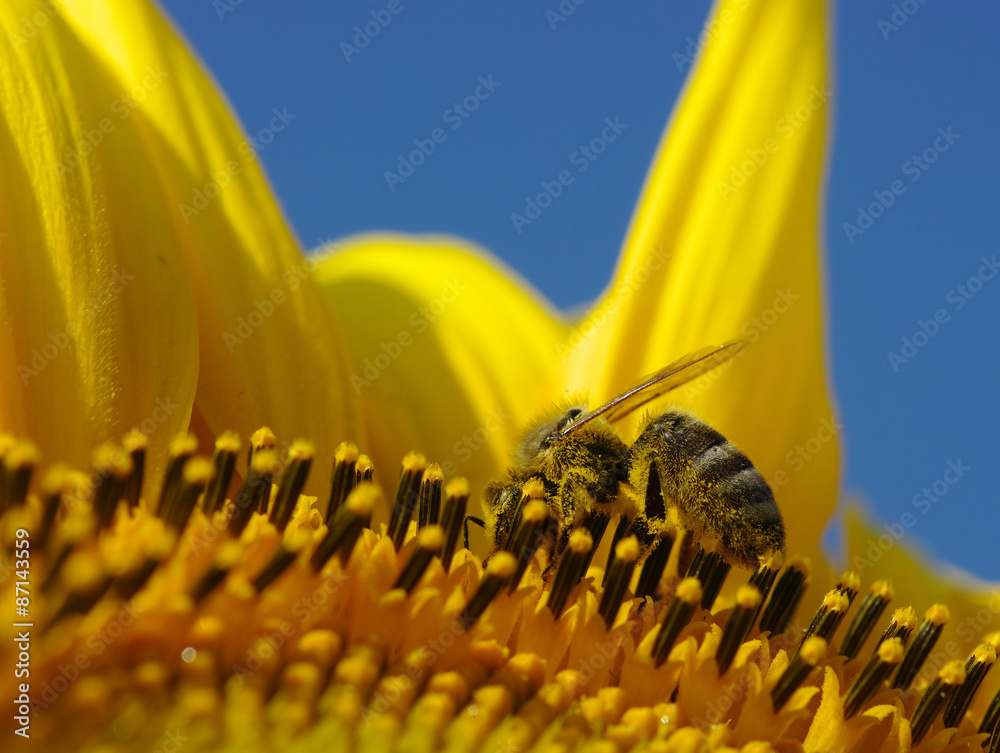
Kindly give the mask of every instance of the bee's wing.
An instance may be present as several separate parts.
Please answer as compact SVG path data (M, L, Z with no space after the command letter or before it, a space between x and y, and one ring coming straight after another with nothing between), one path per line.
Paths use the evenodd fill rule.
M558 435L565 437L599 416L604 416L608 421L615 422L667 393L708 372L739 354L745 348L745 341L732 341L719 346L710 346L688 354L651 375L643 379L641 383L603 405L589 412L564 428Z

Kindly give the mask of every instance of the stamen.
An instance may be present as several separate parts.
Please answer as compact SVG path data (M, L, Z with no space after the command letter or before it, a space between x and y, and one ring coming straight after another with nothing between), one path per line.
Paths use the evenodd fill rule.
M410 452L403 459L403 467L399 481L387 531L397 551L402 546L413 514L416 508L419 495L419 488L423 473L427 466L427 461L422 454L415 452Z
M544 484L540 478L531 478L523 484L516 508L509 517L509 522L503 542L498 542L499 548L516 553L512 543L516 532L521 522L522 511L529 502L535 500L544 500L545 496ZM500 536L500 521L497 520L497 535Z
M895 680L893 687L901 689L908 688L926 660L941 634L945 625L949 619L949 612L946 606L937 603L928 609L912 643L907 651Z
M193 603L198 604L223 582L229 571L241 561L243 554L243 546L237 541L229 540L220 545L214 556L212 565L195 586L191 589L190 593Z
M442 490L444 475L440 466L436 463L430 463L424 473L420 485L418 503L418 528L422 529L429 525L437 525L439 521Z
M210 516L222 509L228 494L241 444L239 435L230 431L224 431L216 440L213 460L214 474L203 496L202 508L205 513Z
M855 715L862 705L872 697L902 659L904 652L903 642L898 638L890 638L878 647L850 687L844 703L844 718L848 719Z
M768 631L773 637L784 632L804 593L809 580L809 562L803 558L793 557L785 570L778 579L761 617L759 627L760 632Z
M946 727L957 727L962 720L977 690L996 659L996 650L993 645L987 642L976 648L965 664L966 678L958 690L951 698L944 713L943 720Z
M37 544L40 549L44 549L47 544L62 501L62 496L68 489L70 472L67 466L58 464L48 468L43 475L41 482L41 493L43 501L43 514L38 533Z
M547 603L555 618L559 618L574 588L586 572L593 551L594 539L590 532L584 528L578 528L570 534L568 546L560 558L551 591Z
M984 715L978 730L979 733L985 733L991 735L991 745L994 739L998 737L996 733L998 722L1000 722L1000 691L994 697Z
M325 519L327 525L331 521L352 490L360 481L357 469L359 458L358 447L352 442L342 442L335 451L330 494Z
M62 584L68 591L65 601L42 629L46 632L67 616L74 614L83 614L90 610L104 594L114 580L104 572L97 557L89 552L79 552L74 555L62 579Z
M184 466L180 483L174 494L166 500L166 504L158 510L158 515L166 525L180 532L185 528L200 495L211 478L213 471L212 463L205 458L195 457L187 461Z
M409 594L417 585L432 560L444 543L444 530L438 525L427 525L418 532L416 540L416 547L410 557L393 586L394 589L403 589Z
M168 449L168 462L158 504L156 510L158 516L162 518L168 500L174 495L182 480L184 464L194 456L197 450L197 439L191 434L181 434L176 436L170 441Z
M7 455L17 442L16 438L10 434L2 433L0 436L0 514L6 510L8 495L8 480L5 460Z
M361 454L358 458L356 469L357 475L355 485L358 485L363 482L371 482L373 479L374 467L370 458L366 454Z
M653 542L651 549L644 562L639 577L635 594L639 598L654 597L667 565L674 544L675 538L667 529L657 535Z
M907 607L895 610L890 624L886 629L876 645L875 650L885 641L891 638L899 638L905 649L916 623L916 614L912 607Z
M640 553L639 543L635 536L630 536L617 543L614 550L614 557L611 565L610 574L606 579L607 583L599 607L599 613L604 619L606 628L610 629L632 576Z
M887 580L880 580L875 582L850 624L839 652L849 660L854 658L867 639L878 620L893 597L894 593L891 583Z
M35 445L29 441L21 440L15 440L12 446L8 447L3 456L3 476L2 495L0 495L0 515L11 509L23 506L25 502L32 474L39 459L39 454Z
M807 639L814 635L820 637L829 642L844 617L849 605L848 596L834 589L826 594L812 621L804 633L799 646L800 651Z
M631 519L624 514L620 516L614 533L612 537L610 549L601 584L602 588L606 588L610 572L614 563L617 544L624 538L625 534L631 523Z
M459 616L458 620L466 630L470 629L478 620L487 607L497 595L516 570L516 558L508 552L501 551L494 555L487 566L485 574L479 586Z
M730 570L730 565L718 552L709 552L699 547L697 552L687 571L687 577L695 577L701 582L703 589L703 595L701 605L703 609L710 609L714 602Z
M247 467L252 467L254 454L259 450L273 450L277 440L276 436L272 430L267 426L263 426L251 434L248 452Z
M269 562L254 580L253 584L258 593L262 591L277 579L295 560L299 553L310 540L309 528L300 528L285 536L279 548Z
M464 478L458 477L449 481L443 490L445 498L441 523L445 533L444 541L440 555L445 572L450 570L451 563L464 522L466 513L469 488L468 481Z
M703 589L697 578L691 577L685 577L678 586L673 599L664 612L664 616L651 652L651 656L656 667L661 666L666 660L680 632L690 621L696 608L703 596Z
M289 460L281 475L270 516L270 522L276 527L279 532L283 532L288 525L308 476L315 453L315 448L312 442L302 439L295 439L289 451Z
M757 570L750 577L748 585L754 587L759 591L761 598L751 621L751 628L771 590L784 559L780 553L774 553L760 558Z
M736 595L736 603L729 614L716 655L720 677L728 670L739 648L744 642L752 627L762 601L762 594L756 586L746 585L739 588Z
M381 492L377 486L370 482L363 482L353 490L332 521L325 536L320 542L311 558L311 567L318 573L335 553L343 563L348 560L356 542L363 530L370 520L374 507L382 498Z
M796 689L800 687L812 670L825 658L828 646L827 640L814 636L807 639L803 644L775 685L771 692L772 704L775 713L779 712L789 699Z
M510 544L507 548L517 559L517 568L510 581L509 589L512 594L517 588L524 574L541 544L544 537L544 531L549 518L547 505L543 500L535 499L528 502L520 514L517 527L512 534Z
M587 555L586 560L581 577L585 574L591 563L594 555L610 522L610 518L605 514L592 511L587 517L583 525L591 535L593 543L590 551Z
M119 501L123 494L126 483L133 470L133 464L130 455L126 454L123 448L111 443L105 443L94 451L92 465L94 471L99 479L93 494L93 507L99 531L110 528Z
M271 490L272 474L277 461L276 455L273 450L260 449L252 453L253 457L248 474L239 493L234 501L234 508L229 522L228 531L234 537L239 537L252 516L259 508L264 500L269 496ZM266 508L266 500L263 504Z
M848 598L850 607L859 592L861 584L860 576L855 571L846 571L838 581L835 590L845 594Z
M125 484L123 495L129 510L133 510L139 503L142 496L146 456L148 445L148 437L141 431L134 429L126 433L122 443L125 450L131 457L133 469Z
M966 670L961 660L955 660L947 663L939 672L935 680L928 686L917 705L910 722L913 747L918 745L926 734L935 719L966 679Z

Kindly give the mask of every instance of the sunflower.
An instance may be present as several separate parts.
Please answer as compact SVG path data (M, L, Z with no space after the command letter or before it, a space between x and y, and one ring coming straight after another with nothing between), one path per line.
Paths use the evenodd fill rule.
M350 239L303 257L254 159L258 143L244 137L210 81L167 22L147 2L13 2L2 6L0 240L0 427L0 542L4 547L3 697L15 707L0 728L40 750L653 749L657 750L980 750L1000 715L984 683L1000 641L988 628L1000 602L930 576L896 544L864 548L882 535L852 516L850 571L834 578L817 546L838 497L838 424L826 387L818 218L829 108L825 11L819 2L721 2L710 38L657 153L610 286L584 317L569 322L487 253L455 238L376 235ZM561 550L538 546L463 547L462 524L489 480L501 477L518 433L555 398L585 390L597 405L684 353L738 338L749 347L678 391L679 398L751 456L784 510L788 555L775 546L740 578L711 545L665 523L651 536L631 535L625 523L602 554L598 526L562 527ZM543 484L517 484L510 541L534 542L554 525ZM635 416L619 428L627 438L638 430Z

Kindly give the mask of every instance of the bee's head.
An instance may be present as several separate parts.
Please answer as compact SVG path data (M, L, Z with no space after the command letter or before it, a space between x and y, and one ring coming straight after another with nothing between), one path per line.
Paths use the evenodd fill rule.
M552 445L557 440L557 434L571 424L585 412L585 408L581 406L573 406L567 409L562 410L555 416L549 415L532 424L521 439L516 452L516 460L523 465L528 465L544 450Z

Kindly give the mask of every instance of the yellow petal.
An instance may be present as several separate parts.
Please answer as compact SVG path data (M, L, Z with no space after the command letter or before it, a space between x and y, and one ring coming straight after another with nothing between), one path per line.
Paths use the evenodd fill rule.
M503 470L509 450L526 421L555 394L560 384L556 346L565 339L567 328L527 285L480 250L452 238L380 235L351 239L338 251L325 257L315 275L339 321L344 321L356 370L350 377L350 395L361 402L378 476L394 481L402 455L416 448L441 465L447 475L466 475L477 487Z
M193 297L174 227L172 198L143 157L147 151L139 113L123 122L115 109L128 91L51 3L5 2L0 9L0 158L0 374L0 427L37 441L47 462L61 460L85 468L94 445L109 439L118 439L134 425L150 434L152 456L161 455L168 439L186 426L194 397L198 355Z
M746 339L751 345L730 367L703 380L699 389L677 395L745 450L771 484L785 516L790 551L812 554L837 497L838 459L836 424L825 384L823 306L818 238L821 188L831 96L827 89L825 13L822 2L794 0L760 3L732 0L718 5L713 36L691 78L649 174L612 286L576 332L583 344L570 356L577 387L592 386L601 400L613 396L639 376L703 346L733 339Z
M255 152L294 127L295 113L278 106L254 129L259 141L245 138L209 78L151 3L133 2L78 2L56 14L24 48L24 54L41 55L41 44L30 54L36 41L55 46L54 30L59 30L64 67L53 74L39 65L41 77L53 76L53 105L73 103L72 92L84 90L88 107L66 106L65 112L83 115L75 125L77 140L106 120L107 132L93 154L102 171L90 177L92 194L71 208L77 214L88 212L106 224L115 241L146 261L144 283L127 291L128 305L145 316L129 316L132 330L142 330L146 344L172 362L147 365L161 373L190 374L198 364L197 408L212 431L232 428L246 435L266 422L284 440L307 435L316 441L321 458L347 435L363 440L342 380L347 370L339 335L311 279L312 268L303 257L271 195ZM11 25L37 11L37 4L25 2L11 16ZM180 417L179 426L186 422L191 400L189 385ZM172 334L179 326L176 310L184 310L184 336ZM193 313L197 313L197 333L192 332ZM17 128L29 133L26 119ZM144 293L155 285L158 295ZM90 371L105 374L97 364Z

